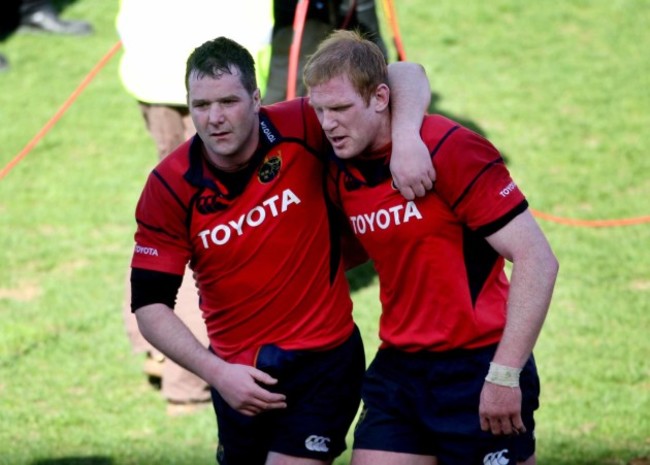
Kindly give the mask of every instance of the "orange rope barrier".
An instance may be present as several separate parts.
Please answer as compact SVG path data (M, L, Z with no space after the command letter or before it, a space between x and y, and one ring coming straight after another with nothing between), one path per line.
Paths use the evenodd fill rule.
M650 216L644 216L632 218L613 219L605 220L583 220L559 217L538 211L531 208L531 211L535 217L560 224L577 227L599 228L608 227L615 227L641 224L650 222Z
M4 167L0 171L0 180L6 176L38 143L58 121L87 86L122 46L121 41L118 41L100 60L91 70L77 87L56 112L50 119L14 158Z
M309 0L299 0L295 12L293 27L293 37L289 54L289 63L287 85L287 101L296 97L296 82L299 65L301 44L309 4Z
M382 4L385 12L386 18L392 30L394 43L397 50L398 61L406 61L406 53L403 45L398 23L397 18L396 11L392 0L383 0Z

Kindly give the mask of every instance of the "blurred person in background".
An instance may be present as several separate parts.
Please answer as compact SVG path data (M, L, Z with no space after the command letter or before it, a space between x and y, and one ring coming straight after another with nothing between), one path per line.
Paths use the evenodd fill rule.
M87 35L93 33L93 28L91 24L85 21L62 19L50 0L1 0L0 5L0 43L6 40L19 28L26 30L65 35ZM8 70L10 61L0 52L0 71Z
M137 102L146 127L156 147L157 161L162 160L178 146L196 133L187 105L187 95L184 82L186 61L193 50L207 40L225 33L237 39L256 57L268 52L272 22L270 14L249 15L252 8L259 12L264 4L270 13L270 1L242 0L229 5L226 11L222 3L210 0L122 0L116 21L117 31L124 47L119 69L120 78L126 90ZM168 415L188 414L208 404L211 396L206 382L165 357L143 338L130 308L131 294L128 273L123 308L123 317L128 338L134 353L145 353L144 372L156 384L160 384L161 392L167 403ZM192 274L188 267L177 297L175 312L206 347L208 340L198 303L199 299Z
M301 43L298 68L296 75L296 96L305 95L305 89L300 77L307 57L315 51L318 44L332 31L340 28L357 29L374 42L382 49L384 55L388 58L386 47L381 36L376 9L375 0L321 0L309 2ZM298 0L273 0L273 13L274 21L271 48L271 57L267 87L263 100L264 105L284 100L287 96L287 88L290 48L294 38L293 26L297 8Z
M0 4L0 43L4 42L7 38L11 36L18 27L20 23L20 0L3 0ZM0 71L6 71L9 67L9 62L4 54L0 53Z
M59 13L53 4L50 0L21 0L20 11L20 23L22 27L28 30L48 33L68 35L88 35L94 32L93 26L89 22L80 20L69 20L60 18Z

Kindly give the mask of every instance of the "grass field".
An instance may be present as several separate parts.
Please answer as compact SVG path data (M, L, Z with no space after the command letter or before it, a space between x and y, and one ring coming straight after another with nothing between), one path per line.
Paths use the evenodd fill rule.
M561 269L549 317L535 351L543 383L542 404L537 416L538 460L539 465L616 465L649 463L650 451L650 223L594 227L593 221L648 217L650 210L650 27L650 0L489 1L400 0L396 8L408 59L425 64L435 97L433 108L485 134L504 152L513 175L537 212L583 222L572 225L556 220L539 220L560 260ZM163 399L147 385L141 371L141 360L130 354L120 315L124 276L132 244L134 203L156 156L133 99L124 91L117 74L119 52L98 74L53 128L0 182L0 465L159 465L213 463L215 424L211 410L179 418L166 417ZM90 19L97 34L81 38L18 34L0 46L11 62L11 70L0 75L0 170L8 164L45 124L98 61L117 41L114 23L118 2L111 0L64 0L64 17ZM357 317L370 357L376 345L377 285L372 276L359 271L352 277ZM347 464L349 452L335 463Z

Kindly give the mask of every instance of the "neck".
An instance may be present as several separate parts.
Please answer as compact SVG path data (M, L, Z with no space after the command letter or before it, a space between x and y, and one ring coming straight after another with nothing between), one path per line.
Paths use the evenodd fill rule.
M209 156L204 149L204 157L208 164L217 169L224 172L235 172L240 171L244 169L248 166L250 162L251 156L247 157L246 161L229 163L227 165L218 163Z
M371 147L370 146L369 151L373 152L382 151L386 146L392 142L391 131L390 113L387 118L385 115L381 120L375 132L376 136L373 140Z

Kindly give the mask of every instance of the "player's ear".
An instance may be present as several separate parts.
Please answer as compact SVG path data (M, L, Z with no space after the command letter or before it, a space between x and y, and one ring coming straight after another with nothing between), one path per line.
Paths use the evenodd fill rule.
M253 92L252 96L253 100L254 110L256 113L259 112L261 105L261 93L259 88L258 88Z
M379 112L383 111L387 109L389 105L390 95L390 90L387 84L381 83L376 89L373 96L374 98L375 111Z

